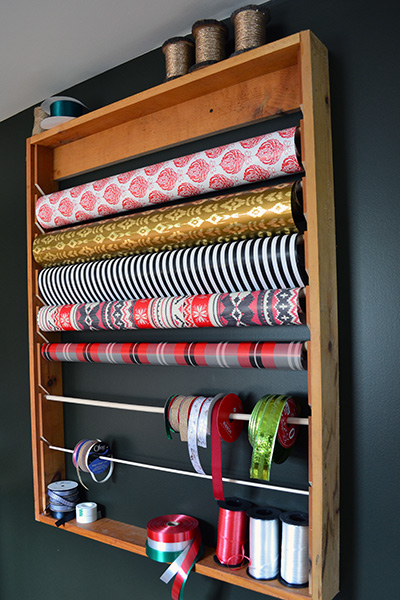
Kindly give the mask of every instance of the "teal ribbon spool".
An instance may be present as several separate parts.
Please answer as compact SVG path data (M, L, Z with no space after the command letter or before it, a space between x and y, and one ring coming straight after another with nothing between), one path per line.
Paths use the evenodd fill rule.
M81 104L76 102L65 100L57 100L52 103L50 107L50 116L60 116L77 117L81 116L85 111L86 113L85 107Z

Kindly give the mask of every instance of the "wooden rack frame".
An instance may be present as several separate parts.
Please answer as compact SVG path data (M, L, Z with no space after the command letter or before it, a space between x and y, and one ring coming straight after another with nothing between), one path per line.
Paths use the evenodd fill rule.
M36 326L36 317L40 302L37 286L38 266L33 259L31 250L34 237L40 233L35 222L36 183L47 193L56 190L58 180L209 135L295 111L302 111L302 153L305 170L304 193L308 227L305 238L306 262L310 282L307 294L307 322L310 332L308 347L308 399L311 410L309 444L310 586L306 589L287 588L276 581L263 582L249 578L244 569L232 572L214 563L211 548L194 568L196 572L282 599L331 600L338 591L339 543L339 463L338 364L335 237L328 67L327 50L311 32L304 31L163 84L88 114L27 140L27 186L30 375L35 513L37 521L54 525L54 520L44 515L47 484L58 474L64 478L64 454L50 450L40 439L42 435L55 445L64 446L63 409L60 403L45 401L43 387L51 394L62 395L62 365L40 359L41 338ZM65 529L145 556L146 530L107 519L102 519L90 525L78 525L74 520L65 525ZM50 341L57 341L60 334L48 334Z

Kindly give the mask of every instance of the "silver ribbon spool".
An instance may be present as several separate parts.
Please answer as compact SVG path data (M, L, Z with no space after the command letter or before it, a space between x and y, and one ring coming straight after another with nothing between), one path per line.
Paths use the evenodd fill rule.
M309 569L309 531L308 514L301 512L286 512L279 516L282 523L281 565L280 574L280 579L283 584L295 587L304 587L308 586Z
M249 551L250 563L248 569L248 574L252 577L259 580L267 580L274 579L278 576L279 572L280 540L280 526L279 519L281 511L277 509L268 507L253 507L246 512L249 517Z

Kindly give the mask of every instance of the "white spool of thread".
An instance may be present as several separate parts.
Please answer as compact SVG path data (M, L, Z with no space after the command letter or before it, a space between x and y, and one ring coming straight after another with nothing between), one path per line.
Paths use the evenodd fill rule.
M294 587L304 587L308 586L309 569L309 558L308 554L309 546L309 529L308 514L301 512L286 512L280 515L280 519L282 523L281 567L280 574L280 579L283 584Z
M274 579L278 576L279 572L280 540L280 526L279 519L281 511L277 509L269 507L253 507L246 512L249 517L249 549L250 563L248 569L248 574L252 577L259 580L269 580Z
M76 519L77 523L85 524L95 522L97 519L97 504L94 502L85 502L79 503L76 507Z

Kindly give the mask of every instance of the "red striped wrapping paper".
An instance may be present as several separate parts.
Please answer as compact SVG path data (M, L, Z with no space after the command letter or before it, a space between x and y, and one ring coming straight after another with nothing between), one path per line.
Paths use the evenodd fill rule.
M297 158L295 138L297 127L287 129L236 142L120 174L40 197L36 205L36 216L40 225L45 229L65 226L166 202L251 183L267 180L286 175L301 172L302 168Z
M251 326L294 325L302 324L299 297L302 288L257 291L147 299L84 303L42 307L38 312L37 320L39 328L43 331L62 331L156 329Z
M168 366L192 366L205 367L238 368L279 369L301 370L305 369L305 346L303 342L278 343L274 342L221 342L217 343L201 342L185 342L171 343L167 342L151 343L139 342L137 343L51 343L42 345L41 352L43 358L50 361L82 362Z

